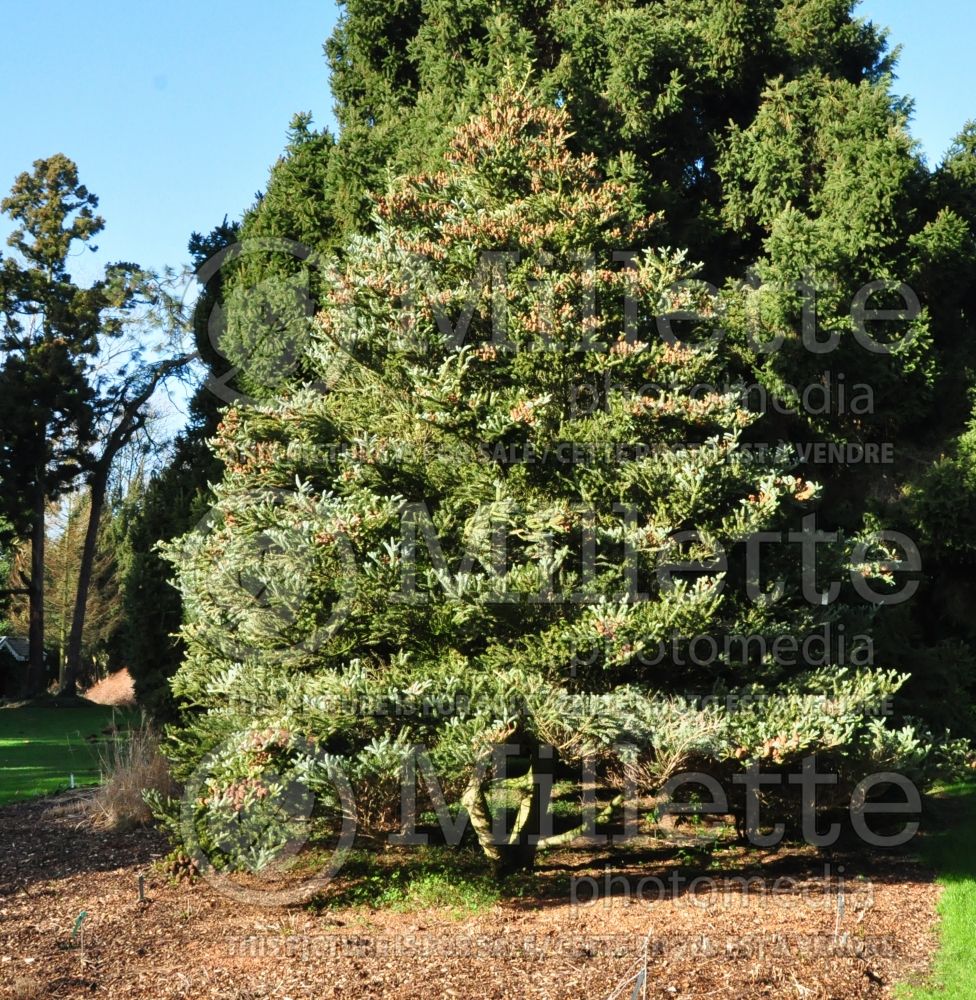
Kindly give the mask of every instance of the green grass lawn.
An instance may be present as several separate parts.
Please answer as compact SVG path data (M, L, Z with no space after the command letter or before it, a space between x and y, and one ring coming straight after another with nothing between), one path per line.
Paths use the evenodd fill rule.
M72 705L68 706L29 705L21 707L0 708L0 804L58 791L69 787L71 773L77 785L97 784L100 776L100 751L104 750L107 737L102 731L113 722L123 728L129 721L129 713L100 706Z
M923 986L903 986L896 995L903 1000L969 1000L976 995L976 873L976 856L972 847L976 826L976 785L966 784L946 789L946 805L952 814L945 829L922 840L922 855L932 865L945 889L939 905L940 921L939 931L940 945L930 982Z

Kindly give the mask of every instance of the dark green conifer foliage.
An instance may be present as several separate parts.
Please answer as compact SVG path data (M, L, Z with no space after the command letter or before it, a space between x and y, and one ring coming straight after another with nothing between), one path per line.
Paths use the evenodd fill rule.
M351 0L328 46L339 137L296 118L285 154L240 230L256 246L227 271L227 329L219 345L249 395L226 412L216 442L224 470L210 522L171 547L186 607L186 659L174 687L190 710L176 756L185 775L219 747L202 809L219 813L255 790L263 753L326 787L327 770L300 749L306 735L346 766L380 824L410 742L425 741L477 823L489 810L476 765L508 740L530 757L548 740L568 762L623 738L639 748L634 766L652 786L681 745L720 771L746 759L784 762L805 751L831 747L845 767L920 760L924 737L854 713L829 730L789 700L805 690L860 702L898 690L904 679L880 670L851 675L842 656L817 675L718 657L699 672L667 659L656 673L639 663L639 645L669 631L800 630L853 611L711 599L707 586L658 591L643 606L515 605L480 599L500 582L493 573L453 573L431 560L416 575L430 600L420 609L399 600L403 505L423 501L453 567L472 548L491 554L491 509L542 565L551 539L581 540L574 503L631 500L647 520L642 544L653 549L682 527L704 531L703 547L757 525L795 525L801 504L817 501L820 527L846 529L831 568L848 568L851 538L868 523L904 525L903 493L937 442L964 426L971 378L974 145L969 127L937 170L927 166L907 131L911 104L895 95L883 33L855 17L850 0L580 0L491 4L478 0ZM575 353L492 355L481 298L473 307L474 337L457 350L444 341L444 324L463 314L479 252L513 250L551 253L572 286L584 283L572 253L637 250L645 320L686 307L692 317L669 352L646 329L581 361ZM491 448L559 443L704 442L735 441L714 468L707 453L593 470L508 466ZM893 468L792 465L781 454L747 470L737 457L739 442L890 441L900 442ZM785 695L784 715L711 719L667 700L681 685L756 684ZM944 689L965 693L971 656L925 632L910 612L888 624L886 653L908 652L907 670L952 657ZM412 724L341 708L381 697L408 702L420 692L458 696L474 709ZM546 273L527 254L507 288L518 334L537 333ZM804 386L868 385L871 403L858 412L831 395L824 410L803 409ZM862 328L851 304L873 282L870 308L903 306L907 283L920 308ZM739 378L796 410L749 415L734 390ZM574 412L569 386L593 381L593 410ZM506 582L522 596L541 584L529 571ZM491 714L506 690L522 699L511 715ZM696 334L722 331L715 351L696 351ZM664 381L658 402L637 392L650 376ZM629 530L598 521L596 534L622 542ZM598 292L620 291L622 278L600 272ZM955 476L966 444L932 476ZM925 714L939 691L929 683L914 706ZM688 392L700 380L716 386L702 404ZM829 352L802 343L810 312L816 341ZM414 325L397 341L406 300ZM578 584L560 562L559 588ZM792 562L780 552L773 565L788 576Z
M693 248L715 285L742 271L764 236L761 224L734 230L723 218L724 186L717 167L729 122L745 128L753 121L771 82L823 77L853 84L880 82L887 63L882 35L872 26L855 21L845 0L792 0L788 3L693 0L540 2L527 0L500 5L481 0L408 0L391 4L351 0L326 48L340 134L336 143L328 133L312 133L304 119L270 178L268 195L246 219L242 235L271 233L304 243L313 251L331 248L345 235L370 225L369 200L394 175L438 168L452 128L466 119L501 81L511 76L531 78L545 96L569 112L574 150L596 154L609 173L625 178L648 211L665 211L661 243ZM255 332L245 321L227 337L226 354L246 371L254 371L252 391L260 395L268 366ZM299 220L296 205L312 192L315 202ZM267 262L265 276L278 274L281 260ZM315 228L303 224L315 212Z
M132 305L138 270L131 264L110 264L103 278L84 288L75 282L68 271L69 257L76 244L87 245L105 224L96 213L98 198L80 183L76 165L62 154L35 161L32 171L20 174L0 208L16 225L7 242L18 253L0 261L0 469L4 515L18 536L30 535L32 543L29 688L34 692L44 683L44 617L43 613L44 517L48 503L73 482L81 470L94 432L93 390L89 380L89 363L99 349L100 337L110 338L120 330L125 312Z
M210 447L224 400L206 383L190 399L188 424L174 442L168 461L146 484L127 529L126 544L130 551L123 582L124 625L119 642L122 660L133 676L139 703L157 718L172 717L173 705L169 682L184 653L177 633L182 619L182 605L178 592L170 583L171 571L158 550L158 544L183 534L205 517L210 501L210 484L219 479L220 467ZM193 337L202 362L222 392L234 392L235 381L229 379L218 349L224 324L223 271L220 265L237 240L239 226L225 219L207 234L193 233L188 248L195 268L206 268L206 279L193 314Z
M624 745L627 773L648 792L689 760L725 777L744 759L784 764L829 749L848 779L883 760L911 766L923 734L868 715L875 699L898 690L904 678L883 669L861 669L851 648L820 671L714 648L700 663L669 644L699 636L778 634L841 618L844 609L811 607L792 578L779 600L744 595L742 568L720 562L756 533L794 526L818 496L817 485L792 474L781 451L759 456L741 448L743 430L756 422L733 391L694 392L721 372L724 357L708 336L745 293L732 288L715 304L680 251L655 247L658 221L644 215L629 186L602 173L597 157L572 151L569 115L511 83L455 132L441 171L398 180L376 203L373 235L353 237L324 267L331 291L312 327L304 361L315 384L295 386L264 403L230 407L214 442L224 469L207 523L168 546L184 601L186 658L173 683L187 711L172 748L179 773L191 781L193 810L222 863L261 865L274 855L273 837L233 847L214 834L228 816L262 816L278 793L266 785L266 765L316 793L322 821L337 817L331 774L340 766L356 791L362 827L395 828L400 776L414 744L426 745L446 788L463 802L486 855L502 869L532 864L547 808L528 784L507 845L491 837L492 756L502 746L526 758L540 780L554 761L571 770L590 756L608 766ZM754 691L756 682L780 697L774 708L734 714L684 705L675 697L685 689ZM699 315L689 344L659 338L660 319L678 311ZM629 267L613 256L620 245L649 245ZM593 383L596 406L579 407L579 387ZM834 573L851 559L840 544L832 551ZM837 715L817 709L816 695L838 703ZM648 396L650 381L672 387ZM628 330L627 297L637 316ZM675 562L695 564L669 576Z

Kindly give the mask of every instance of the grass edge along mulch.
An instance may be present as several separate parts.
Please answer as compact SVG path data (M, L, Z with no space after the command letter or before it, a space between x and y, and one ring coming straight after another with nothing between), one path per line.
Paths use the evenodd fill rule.
M0 806L60 792L69 788L73 777L75 788L99 784L103 776L103 758L109 743L119 731L131 726L134 710L101 706L80 700L64 704L38 698L36 701L0 706Z
M919 847L923 860L937 872L937 881L945 887L938 906L939 919L938 932L939 946L930 975L924 983L901 983L894 994L901 1000L966 1000L976 995L976 948L973 943L973 929L976 924L976 857L972 850L972 840L976 827L976 783L966 782L945 788L938 800L942 809L942 829L923 838Z

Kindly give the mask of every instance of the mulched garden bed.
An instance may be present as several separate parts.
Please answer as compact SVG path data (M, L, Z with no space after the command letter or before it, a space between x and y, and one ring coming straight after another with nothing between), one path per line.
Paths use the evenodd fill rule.
M935 949L934 925L939 889L928 872L907 856L822 856L794 847L769 853L729 848L705 871L678 868L673 849L631 849L611 855L567 850L544 858L530 895L466 915L450 908L407 913L366 907L273 909L228 899L205 880L176 883L153 866L169 849L153 830L111 833L80 826L68 816L53 815L51 799L0 808L0 996L21 998L78 997L248 1000L252 998L537 998L541 1000L617 997L839 1000L893 996L893 983L922 977ZM570 905L569 880L576 878L577 905ZM139 902L138 876L144 876L145 902Z

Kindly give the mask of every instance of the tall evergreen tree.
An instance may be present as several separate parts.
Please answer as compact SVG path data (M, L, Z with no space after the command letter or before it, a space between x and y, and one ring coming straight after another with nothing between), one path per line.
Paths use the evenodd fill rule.
M824 609L799 600L795 564L779 549L771 557L788 596L762 603L717 590L716 548L732 546L725 582L753 586L735 542L752 529L792 527L814 501L819 525L842 535L830 551L833 568L851 568L850 538L864 525L899 525L913 503L928 525L940 517L928 489L961 477L969 441L911 490L927 460L967 419L972 378L974 141L968 126L938 169L930 170L908 132L910 102L895 96L884 33L855 16L852 0L571 0L489 4L479 0L350 0L327 49L340 129L336 138L299 115L263 196L244 218L240 238L255 245L226 269L227 325L218 344L247 394L225 413L215 443L224 469L207 526L170 546L184 600L186 659L173 685L187 710L175 756L184 777L206 770L192 802L206 822L232 818L268 799L268 760L328 798L329 767L340 758L371 818L384 821L412 742L424 742L464 803L486 851L502 865L528 863L545 812L539 795L525 793L508 843L484 836L493 812L485 763L495 746L514 747L544 784L546 742L565 765L622 740L638 748L630 765L652 785L688 754L720 771L746 761L787 762L804 752L829 750L838 762L914 766L929 752L916 733L852 711L831 721L793 700L812 692L852 706L898 690L904 679L879 670L851 673L850 650L812 674L765 659L716 655L691 666L676 653L649 667L645 645L677 633L794 632L875 612L847 605L853 584ZM940 692L971 693L972 643L938 644L918 613L901 609L878 634L912 671L942 665L912 690L913 706L941 723ZM796 460L777 450L758 463L745 462L747 444L888 443L896 435L901 447L891 468ZM727 718L687 711L668 698L683 685L777 693L786 709ZM602 465L565 468L551 458L564 443L663 446ZM660 573L676 532L694 529L692 580L666 587ZM499 300L509 308L503 346L543 336L560 351L507 351L487 331ZM399 710L426 695L447 708L406 724ZM584 581L568 554L595 545L597 573ZM605 312L583 317L569 300L591 288ZM647 602L613 599L633 578L646 582ZM481 254L517 251L519 263L477 267ZM606 306L627 288L639 302L632 313ZM638 511L634 522L606 514L615 501ZM617 267L610 250L633 251L633 268ZM579 262L592 252L602 263L591 280ZM866 405L849 405L855 380L867 390ZM819 409L803 400L808 388L825 390ZM603 601L575 601L587 581ZM645 327L664 319L666 347ZM885 570L883 557L860 567L868 575ZM583 332L602 349L576 351ZM547 461L511 461L521 448ZM393 713L356 709L383 701Z
M501 6L480 0L407 0L380 9L370 0L350 0L326 48L340 131L337 143L327 132L313 133L304 118L269 183L269 194L246 219L242 235L273 233L300 242L314 252L334 247L345 235L370 225L369 197L385 188L389 176L438 168L452 128L467 118L502 79L513 73L531 76L547 97L569 113L574 151L592 153L633 188L647 211L663 213L661 244L692 247L715 285L746 270L767 234L754 219L744 230L729 225L722 212L729 181L718 169L729 122L744 129L754 121L770 83L822 79L882 88L888 63L882 33L853 17L849 0L788 0L784 3L692 0L538 2L527 0ZM225 346L228 357L252 377L251 392L274 392L278 382L267 375L281 348L253 325L254 312L231 321ZM260 274L265 280L294 273L293 262L268 256ZM258 286L258 273L248 271L246 285Z
M29 689L36 691L44 680L44 517L47 506L77 476L93 438L92 388L87 377L89 362L99 349L99 336L117 333L132 296L133 265L119 264L108 267L105 276L87 288L74 283L68 271L68 260L75 243L87 244L104 226L102 218L95 214L98 199L79 182L76 165L60 154L35 162L32 172L21 174L0 206L16 225L7 242L18 254L3 260L0 275L0 310L3 320L0 378L0 479L3 483L4 512L17 533L29 533L31 540Z
M175 440L165 464L150 478L129 524L127 542L132 554L123 581L125 621L121 643L123 661L133 676L140 705L161 719L173 713L169 680L182 659L183 649L178 633L183 611L178 591L169 583L171 572L156 546L188 531L205 517L210 501L210 484L219 480L220 467L208 443L215 434L226 392L236 392L236 381L227 372L219 352L225 321L225 304L223 300L224 266L234 266L233 252L240 228L226 218L206 234L193 233L189 242L190 257L203 285L192 316L193 336L199 357L208 372L206 383L197 388L189 402L189 422Z
M208 524L170 546L186 611L186 659L173 684L188 713L173 747L180 773L191 782L193 806L223 861L267 858L268 843L231 846L214 831L276 798L286 770L336 808L326 789L338 759L354 785L366 822L389 823L412 744L426 744L444 783L459 794L485 853L502 869L530 865L547 826L546 784L556 766L580 768L588 755L609 761L617 744L633 748L625 766L656 790L674 765L694 758L721 772L744 758L784 763L827 748L843 761L898 761L916 737L865 716L872 699L897 688L901 680L884 671L856 671L856 650L835 654L826 672L720 649L714 636L782 633L841 618L841 607L810 607L806 580L794 575L777 601L741 561L747 538L796 525L819 490L790 469L788 455L774 448L763 456L743 447L743 433L755 420L734 391L695 391L722 372L722 352L709 342L725 309L711 300L681 251L647 248L628 263L615 250L656 243L658 219L646 216L635 190L571 148L570 116L509 85L455 133L441 170L397 182L377 203L373 235L352 238L327 271L331 294L314 322L305 363L315 382L288 390L272 402L227 410L215 441L224 469ZM682 709L673 697L688 687L748 689L758 681L790 708L736 717ZM500 842L494 827L491 760L500 749L528 760L529 775L509 836ZM712 651L702 659L650 655L658 645L701 636ZM695 313L698 318L683 344L659 335L671 316ZM801 707L803 692L831 696L844 706L836 716ZM594 405L580 406L581 388L593 385ZM734 308L746 293L731 288L724 296ZM420 698L432 710L414 715L408 707ZM850 558L838 544L834 568ZM670 387L648 395L649 382Z
M722 385L744 381L747 405L764 415L747 433L756 441L789 441L808 455L804 475L825 485L821 513L826 528L858 532L866 513L905 527L900 495L969 418L975 302L968 277L976 250L973 128L964 129L942 165L930 170L908 132L911 103L893 94L892 61L883 31L857 16L854 0L721 0L583 0L492 5L478 0L405 0L380 9L368 0L350 0L327 47L339 135L313 131L306 117L297 118L285 154L272 170L267 195L245 216L241 237L294 242L260 249L229 277L228 325L221 346L250 395L270 400L288 383L315 378L300 346L312 333L311 317L330 297L323 255L342 251L349 233L372 230L370 197L406 171L440 171L450 133L508 73L526 78L569 117L570 145L575 153L592 153L644 211L659 213L657 243L686 248L716 289L732 290L723 324L727 342L717 377ZM817 460L811 444L889 445L899 442L886 466ZM858 317L885 308L908 318L872 322Z

